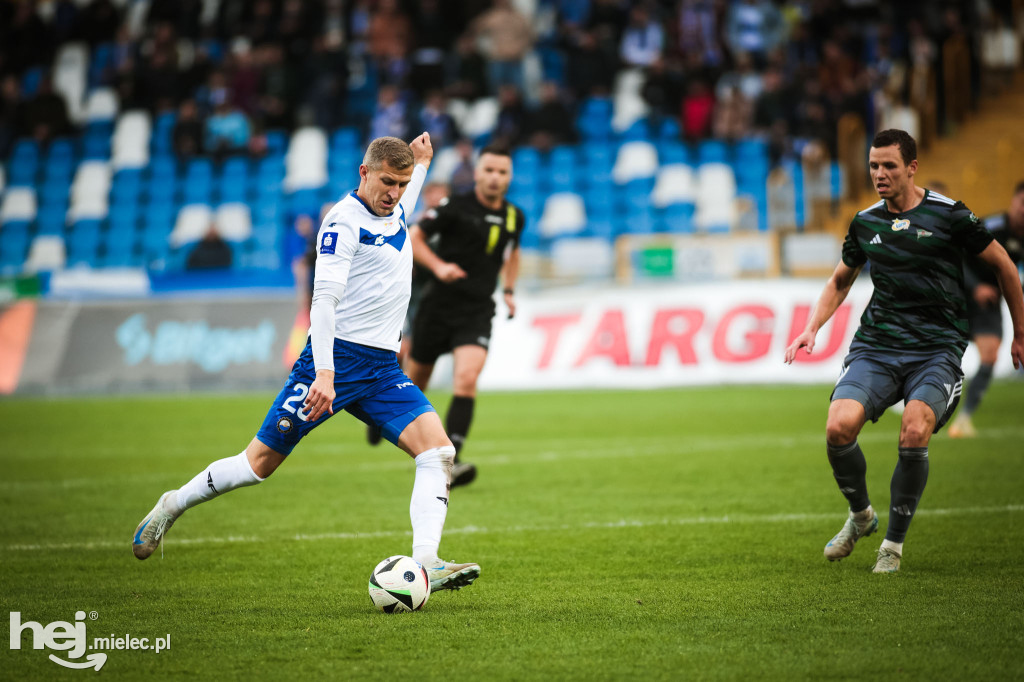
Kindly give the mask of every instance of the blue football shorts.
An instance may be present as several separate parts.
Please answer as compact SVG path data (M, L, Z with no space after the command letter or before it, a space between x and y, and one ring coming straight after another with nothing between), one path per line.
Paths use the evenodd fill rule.
M332 404L335 413L345 410L366 423L380 427L383 437L396 444L403 430L419 416L434 409L420 389L416 387L398 366L396 352L334 339L335 388L336 396ZM309 422L302 408L316 374L309 340L296 362L284 387L274 400L257 435L259 441L281 454L288 455L304 436L333 415L326 413L315 422Z
M960 364L961 354L955 349L944 351L884 351L868 347L855 341L851 346L830 400L845 399L857 400L864 408L867 418L874 422L878 420L887 408L901 400L919 400L929 405L936 416L935 433L945 424L954 412L961 394L963 375Z

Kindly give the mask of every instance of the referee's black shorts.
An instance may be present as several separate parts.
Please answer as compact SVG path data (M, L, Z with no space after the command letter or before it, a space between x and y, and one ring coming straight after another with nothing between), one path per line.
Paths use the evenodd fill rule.
M495 308L490 300L486 306L465 307L426 296L421 302L412 326L412 347L410 353L411 359L423 364L434 364L437 358L459 346L468 345L476 345L487 349L489 345Z

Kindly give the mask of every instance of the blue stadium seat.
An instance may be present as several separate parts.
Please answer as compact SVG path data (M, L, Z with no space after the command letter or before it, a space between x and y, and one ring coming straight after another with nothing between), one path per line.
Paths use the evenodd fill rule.
M656 231L656 217L652 208L648 204L645 208L635 204L623 217L622 222L624 230L631 234L648 234Z
M69 184L74 174L75 166L73 159L54 158L50 157L45 162L43 166L43 176L44 182L51 181L57 181Z
M218 193L220 202L224 203L233 202L243 202L247 200L247 192L248 186L244 177L238 178L232 178L224 177L219 184Z
M621 135L621 139L625 142L636 141L652 141L653 137L648 121L644 119L638 119L631 124Z
M553 191L557 192L568 191L576 191L581 183L579 178L580 174L580 167L575 148L563 145L556 147L551 151L549 159L550 185Z
M107 42L96 44L92 52L88 70L88 84L90 89L100 86L107 80L108 71L112 68L113 64L114 47L113 43Z
M612 104L610 99L601 97L589 97L582 104L576 122L576 127L585 140L602 139L611 139L613 131L611 127L612 111Z
M81 265L94 266L98 265L98 252L101 235L101 220L89 219L87 220L80 220L74 223L66 239L68 253L67 262L68 266L73 267Z
M5 223L0 231L0 267L3 271L12 273L20 270L26 257L30 240L29 223L22 221Z
M28 69L22 74L21 81L21 95L24 100L32 98L38 91L44 75L44 69L41 67L33 67Z
M277 155L283 155L287 150L288 143L289 139L287 131L281 130L269 130L265 133L266 137L268 154Z
M127 231L135 233L139 218L139 210L136 204L115 204L111 206L108 218L110 231Z
M82 140L82 160L104 160L109 159L111 150L111 141L110 136L88 135Z
M664 208L660 216L660 222L662 226L662 230L667 232L687 234L694 232L693 217L695 207L691 204L672 204Z
M685 144L677 140L672 141L663 141L658 144L658 149L659 161L661 165L674 164L684 164L691 165L692 161L689 150Z
M38 187L38 198L41 209L44 206L58 204L67 204L69 199L70 183L66 180L47 180Z
M669 117L662 120L657 127L657 137L663 142L675 142L680 140L682 135L681 126L678 119Z
M37 234L44 235L63 235L65 230L66 222L67 201L62 204L49 204L45 202L41 205L36 220Z
M33 186L38 169L38 158L34 156L27 156L19 157L15 156L10 162L7 171L7 185L11 187L20 186Z
M698 144L697 151L697 160L698 164L711 163L729 163L729 150L727 145L723 142L719 140L704 140Z
M336 152L342 152L349 151L361 156L361 136L357 128L351 127L341 127L332 133L330 143L330 150L332 155Z
M143 188L142 171L138 169L124 169L116 172L112 179L110 197L112 203L123 204L135 204L140 200Z

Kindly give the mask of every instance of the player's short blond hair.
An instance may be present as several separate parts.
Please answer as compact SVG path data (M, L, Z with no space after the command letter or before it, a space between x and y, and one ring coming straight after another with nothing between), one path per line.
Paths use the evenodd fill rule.
M362 163L372 170L379 170L384 163L396 170L403 170L413 165L415 161L413 153L409 144L399 138L387 136L374 139L367 148Z

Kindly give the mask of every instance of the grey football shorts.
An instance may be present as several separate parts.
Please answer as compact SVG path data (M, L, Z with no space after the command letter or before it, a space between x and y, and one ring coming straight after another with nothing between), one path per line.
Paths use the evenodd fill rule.
M855 341L846 357L838 380L831 396L831 400L850 399L857 401L864 407L867 418L874 422L878 420L887 408L901 400L919 400L929 405L936 416L935 433L945 424L954 412L961 394L963 374L960 365L961 355L957 348L946 351L916 352L887 351L864 347Z

